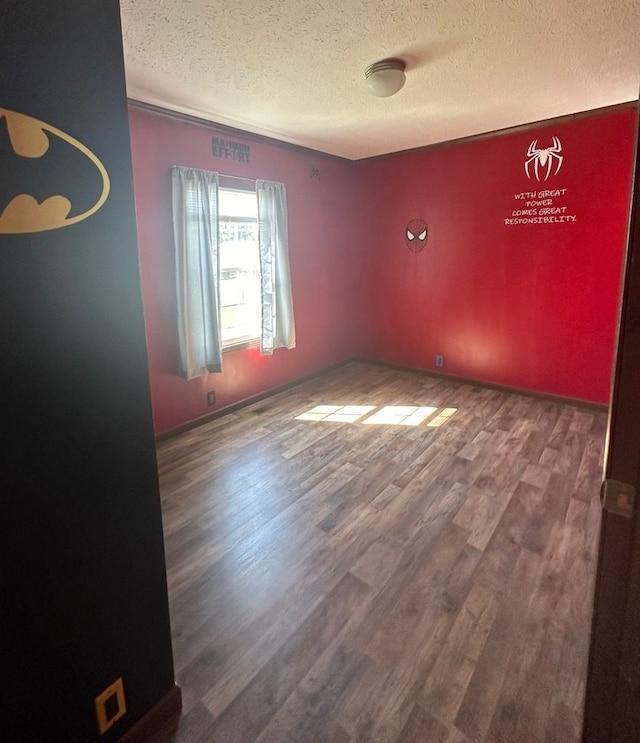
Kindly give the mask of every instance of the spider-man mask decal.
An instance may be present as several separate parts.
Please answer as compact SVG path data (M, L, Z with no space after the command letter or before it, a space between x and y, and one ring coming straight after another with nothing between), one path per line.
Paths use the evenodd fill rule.
M426 221L422 219L413 219L407 225L405 235L406 246L413 252L416 253L422 251L426 243L428 235L428 226Z

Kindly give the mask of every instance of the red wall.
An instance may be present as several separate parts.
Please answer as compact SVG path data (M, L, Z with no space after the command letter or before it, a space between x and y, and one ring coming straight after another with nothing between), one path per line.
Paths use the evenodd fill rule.
M209 128L184 123L132 108L130 119L143 292L156 434L354 355L434 370L436 353L444 355L444 373L597 402L608 402L622 261L625 246L635 130L635 109L542 126L534 129L367 162L351 163L248 138L251 151L249 164L212 157L212 136L239 140ZM278 349L272 357L261 357L256 347L224 354L223 373L188 382L176 375L175 301L169 169L174 163L238 175L283 181L287 184L291 266L298 346L294 351ZM529 146L536 139L540 148L550 147L553 137L560 139L562 164L558 174L539 163L542 182L527 178L524 167ZM562 209L555 216L576 218L547 224L506 224L516 209ZM405 226L413 218L425 218L430 236L423 252L413 253L405 246ZM563 193L532 200L548 202L530 207L515 195L543 190ZM206 390L216 390L217 407L206 407ZM320 178L311 178L312 168L319 168Z
M635 128L635 109L621 112L548 125L534 129L360 164L358 173L367 190L368 212L362 234L362 306L366 311L358 316L358 335L365 339L363 353L371 358L434 370L436 353L444 355L444 372L480 380L604 403L608 402L622 261L625 247ZM523 225L504 224L531 199L515 199L516 193L566 189L564 195L550 197L553 204L529 208L567 208L557 216L575 216L576 221ZM561 141L563 163L555 176L556 159L547 181L528 180L524 167L528 146L537 138L539 148L550 147L554 135ZM424 218L430 225L427 246L416 255L405 246L405 227L412 218ZM540 163L541 178L547 173Z
M197 125L182 123L131 107L130 115L133 167L144 306L155 430L156 434L354 355L350 318L353 313L353 243L356 233L354 218L354 177L352 164L274 144L246 140ZM175 281L171 213L170 166L175 164L196 167L234 175L283 181L287 188L289 220L289 246L297 342L294 350L279 349L271 356L261 356L257 347L224 353L223 372L187 382L176 374ZM212 156L212 136L250 145L249 164ZM207 390L215 390L217 406L208 408L205 395ZM319 177L311 177L313 168L319 169Z

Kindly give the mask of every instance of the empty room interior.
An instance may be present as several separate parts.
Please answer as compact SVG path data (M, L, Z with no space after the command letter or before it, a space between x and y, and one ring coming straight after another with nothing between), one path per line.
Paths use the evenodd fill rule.
M633 161L636 106L625 106L416 152L352 163L175 118L134 104L130 105L133 169L153 412L156 429L176 681L182 689L183 711L177 741L576 741L580 738L600 513L599 497ZM187 381L178 374L174 252L169 171L176 163L251 179L267 176L286 184L295 346L262 354L257 343L222 351L222 370ZM531 142L551 144L555 136L562 146L562 169L541 184L528 178L524 165ZM530 202L553 204L576 221L517 223ZM247 145L248 162L212 157L214 141ZM426 241L417 247L407 236L427 229ZM246 187L248 181L227 178L227 187Z
M96 54L108 55L126 82L126 95L100 90L106 110L122 106L125 136L117 158L132 185L133 247L127 267L141 302L138 345L119 347L116 334L108 343L114 358L140 352L147 451L126 436L136 394L126 381L89 403L105 415L122 415L122 458L144 460L152 472L144 507L136 505L142 479L114 488L99 517L70 497L47 517L67 527L38 539L61 556L73 621L46 588L52 618L35 623L32 668L54 668L76 656L53 694L43 672L21 672L16 710L36 687L69 743L88 740L166 743L576 743L582 739L602 512L601 499L635 172L640 72L637 4L485 2L316 2L201 0L188 3L122 0L114 16L96 22ZM96 312L108 290L114 317L122 297L105 268L77 250L71 270L92 275L79 301ZM46 122L116 173L103 148L62 116L25 103L19 94L5 105ZM77 440L107 436L96 415L90 425L76 416ZM0 138L14 135L17 116L0 108ZM74 378L101 373L80 354ZM59 712L80 690L87 693L78 713ZM114 21L117 53L99 35ZM108 543L121 555L98 571ZM90 480L110 479L106 458ZM82 330L88 360L95 336ZM113 175L107 210L119 193ZM41 422L48 442L58 429ZM69 390L66 416L76 405Z

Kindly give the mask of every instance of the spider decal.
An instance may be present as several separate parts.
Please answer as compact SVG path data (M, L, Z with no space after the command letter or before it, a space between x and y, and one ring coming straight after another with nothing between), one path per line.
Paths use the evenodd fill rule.
M427 222L422 219L414 219L409 222L406 229L405 237L406 245L412 252L417 253L421 251L425 246L428 234L428 227Z
M555 171L552 175L557 175L562 165L563 157L560 153L562 152L562 146L559 139L554 136L552 146L542 149L537 148L537 139L532 141L529 146L527 153L527 159L524 165L525 172L528 178L532 178L532 171L537 181L549 179L555 162Z

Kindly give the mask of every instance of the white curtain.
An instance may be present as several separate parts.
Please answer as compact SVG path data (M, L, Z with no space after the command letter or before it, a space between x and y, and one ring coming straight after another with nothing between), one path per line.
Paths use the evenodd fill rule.
M260 264L261 268L262 322L260 349L262 354L272 354L275 348L284 347L290 349L295 347L295 331L288 255L288 238L286 192L284 184L265 180L256 180L256 188L258 203Z
M220 372L222 359L219 314L218 203L218 174L185 167L173 166L171 170L177 297L178 335L181 373L187 380L205 375L210 372Z

